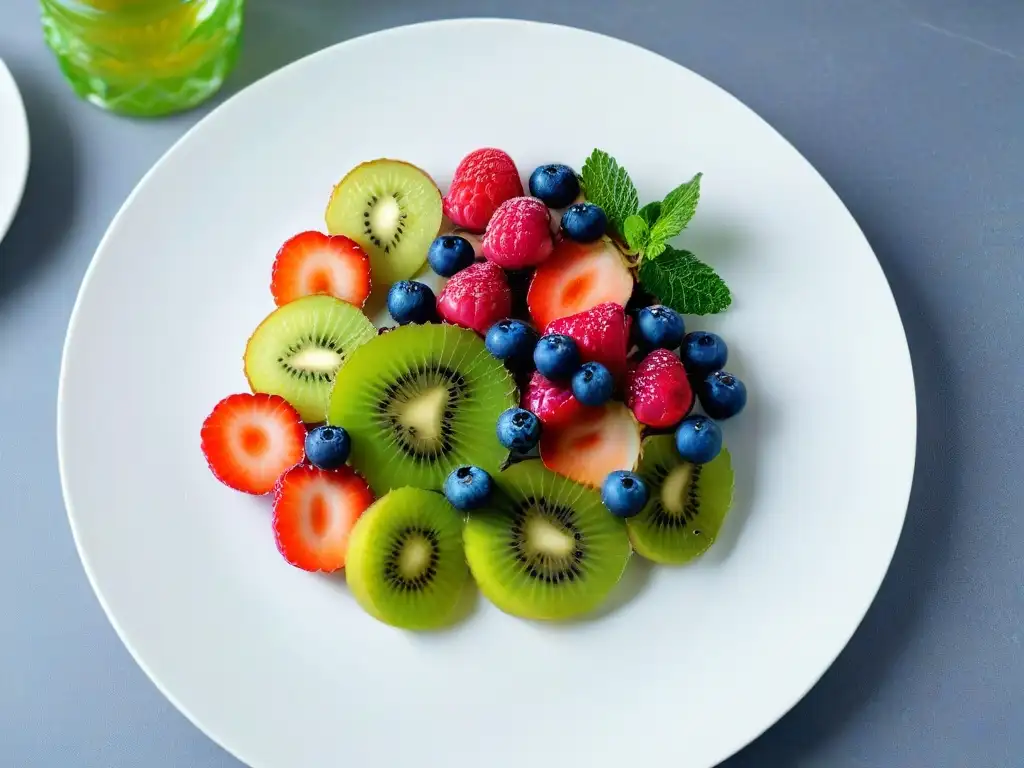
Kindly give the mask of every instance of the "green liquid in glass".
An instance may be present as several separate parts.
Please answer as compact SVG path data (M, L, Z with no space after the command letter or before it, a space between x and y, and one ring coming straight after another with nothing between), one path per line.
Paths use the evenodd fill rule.
M234 66L239 52L244 0L40 0L45 39L57 57L60 68L76 93L94 104L117 113L135 116L157 116L185 110L200 104L216 92Z

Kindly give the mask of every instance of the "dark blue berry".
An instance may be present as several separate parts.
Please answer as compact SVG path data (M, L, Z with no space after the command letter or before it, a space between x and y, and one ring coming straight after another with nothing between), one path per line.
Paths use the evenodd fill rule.
M392 285L388 293L387 300L388 310L394 320L401 325L412 323L427 323L436 318L436 298L433 292L427 285L415 281L403 280Z
M683 420L675 432L675 442L677 451L684 460L696 464L703 464L711 461L719 455L723 442L722 430L712 419L702 415L694 415Z
M529 181L530 193L541 200L548 206L552 208L563 208L573 202L579 194L580 190L579 181L574 171L568 166L561 164L549 164L538 167L531 175Z
M500 415L497 423L496 432L499 441L505 448L518 453L526 453L532 450L539 440L541 432L541 423L535 414L522 408L510 408Z
M464 238L454 235L444 235L435 239L428 250L427 259L434 272L443 277L450 277L475 262L475 252L469 241Z
M698 395L702 406L706 414L712 418L721 420L731 418L743 410L747 400L747 393L745 385L739 378L725 371L718 370L708 374L699 387Z
M587 362L582 365L573 376L571 386L573 394L578 401L584 405L596 407L602 405L610 399L613 391L614 383L611 373L604 365L594 362Z
M349 456L351 448L351 441L347 431L340 427L326 425L317 427L309 432L305 439L305 452L308 459L313 465L321 469L328 470L338 469L345 464Z
M555 382L568 380L580 366L580 357L577 345L571 337L561 334L548 334L540 338L534 350L534 362L538 371L545 377Z
M725 366L728 356L728 348L724 340L716 334L708 332L700 331L690 333L685 336L680 350L680 356L688 373L692 376L703 376L712 371L721 369Z
M469 511L480 507L490 496L493 490L493 481L487 472L477 466L460 466L449 474L444 484L444 494L453 507L461 511Z
M485 341L488 351L496 358L506 362L515 370L524 369L532 364L533 354L537 341L536 331L529 325L519 320L511 319L504 319L494 324L487 332Z
M640 310L637 315L637 330L641 347L646 351L650 351L660 348L671 350L679 348L684 338L685 328L682 316L677 312L669 307L661 305L654 305Z
M561 222L561 228L567 237L578 242L592 242L604 235L607 227L607 220L604 210L592 203L587 202L571 205L564 213Z
M646 505L649 498L649 491L644 481L636 473L620 470L611 472L606 478L602 486L601 497L604 504L613 514L619 517L632 517L638 514Z

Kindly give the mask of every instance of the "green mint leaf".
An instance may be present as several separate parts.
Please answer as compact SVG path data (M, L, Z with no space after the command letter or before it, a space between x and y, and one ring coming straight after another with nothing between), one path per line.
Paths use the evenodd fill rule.
M659 256L666 250L667 245L664 241L656 240L649 236L647 244L642 253L642 259L646 261L657 258Z
M622 235L625 220L637 212L639 205L638 193L626 170L618 165L617 161L604 151L595 149L583 165L581 174L586 198L603 209L614 232Z
M627 244L634 251L642 251L647 246L650 234L647 222L639 215L633 214L626 219L623 226L623 234Z
M643 287L662 303L683 314L696 315L716 314L728 308L732 301L731 293L722 278L709 266L700 261L692 253L663 245L663 252L657 257L649 257L639 268L639 279Z
M661 204L659 215L656 222L651 226L651 241L666 243L683 231L695 214L700 195L700 183L702 174L698 173L688 182L682 184L668 194Z
M648 227L648 228L653 227L660 215L662 205L660 201L657 201L649 203L639 210L638 215L644 220Z

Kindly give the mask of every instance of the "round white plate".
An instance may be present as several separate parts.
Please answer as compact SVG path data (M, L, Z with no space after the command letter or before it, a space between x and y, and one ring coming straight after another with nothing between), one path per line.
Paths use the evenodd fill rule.
M736 99L686 69L635 46L581 31L523 22L462 20L406 27L357 39L295 63L231 99L190 132L145 178L109 228L84 282L68 331L59 396L59 454L68 515L90 581L123 641L161 690L210 737L256 768L345 765L519 768L525 765L663 765L709 768L749 742L800 699L833 661L862 619L886 571L904 520L915 455L915 398L908 348L890 290L865 237L827 184L788 143ZM657 199L698 170L705 172L700 209L679 242L716 266L736 294L733 308L718 317L689 319L689 327L719 330L732 346L730 368L748 382L749 408L725 427L737 471L736 505L718 542L700 562L683 569L649 568L635 558L611 609L590 621L545 626L510 618L483 602L469 620L449 632L427 635L398 632L362 614L339 579L311 575L286 565L275 551L266 502L233 493L211 478L199 450L200 423L220 397L246 389L240 360L248 334L271 309L269 270L278 245L299 229L319 228L332 184L362 160L391 155L421 164L445 189L460 157L480 145L509 150L524 174L545 161L580 164L593 147L606 148L631 172L644 200ZM579 73L571 90L528 50L555 51Z
M13 77L4 62L0 59L0 241L4 238L13 220L22 199L30 161L30 145L27 119L19 90Z

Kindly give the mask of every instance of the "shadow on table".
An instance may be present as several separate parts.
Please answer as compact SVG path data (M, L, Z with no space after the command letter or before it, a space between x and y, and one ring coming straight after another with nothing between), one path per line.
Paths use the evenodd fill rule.
M819 682L784 718L746 749L721 764L719 768L759 768L766 765L792 766L804 764L820 745L831 740L875 694L911 638L924 606L934 599L933 591L949 559L951 516L956 508L962 474L957 453L948 448L955 443L952 403L958 402L956 393L951 392L952 366L932 330L941 319L932 316L919 295L913 275L898 270L896 259L884 259L885 252L894 252L882 232L873 233L864 228L883 264L900 311L912 357L916 386L918 418L917 456L913 486L904 528L891 565L875 601L849 644ZM872 211L874 221L885 222L886 213Z

